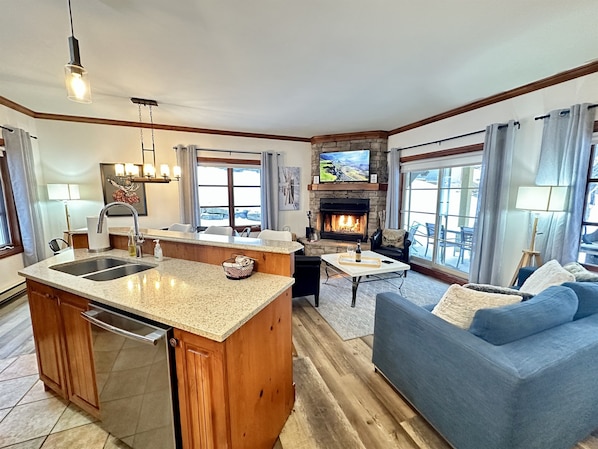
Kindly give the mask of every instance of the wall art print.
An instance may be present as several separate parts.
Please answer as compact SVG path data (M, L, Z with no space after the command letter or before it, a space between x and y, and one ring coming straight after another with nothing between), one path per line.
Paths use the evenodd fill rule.
M279 210L299 210L300 206L300 167L279 167Z
M114 164L100 163L100 170L104 200L104 204L108 204L112 202L121 202L129 204L137 211L139 216L147 216L147 210L145 184L132 181L125 177L116 176L114 168ZM107 216L130 216L131 212L128 208L113 207L107 211ZM142 165L136 164L139 168L141 173Z

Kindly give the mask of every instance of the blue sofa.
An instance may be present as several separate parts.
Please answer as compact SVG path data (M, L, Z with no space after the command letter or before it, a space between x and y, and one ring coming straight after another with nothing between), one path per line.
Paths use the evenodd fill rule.
M578 282L549 288L549 295L563 296L567 316L543 330L533 328L522 331L519 325L513 331L530 335L512 335L513 341L500 334L498 344L493 344L467 330L456 327L431 313L432 306L427 308L419 306L394 293L379 293L376 300L373 357L375 367L421 414L452 446L458 449L568 449L589 435L598 425L598 283ZM525 302L505 307L517 310ZM478 320L478 332L483 326L483 321Z

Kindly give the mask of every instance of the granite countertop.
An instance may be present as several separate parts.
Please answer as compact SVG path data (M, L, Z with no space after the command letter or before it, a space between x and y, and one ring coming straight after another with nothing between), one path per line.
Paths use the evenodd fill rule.
M232 237L220 235L200 233L189 233L155 229L141 228L140 231L146 240L160 239L162 241L176 241L200 245L205 245L238 249L245 250L252 250L275 253L290 254L302 249L304 246L297 242L280 241L243 237ZM131 227L110 227L108 230L109 234L115 235L128 236ZM87 234L87 229L80 229L70 232L74 234Z
M110 250L99 255L90 253L85 249L70 249L19 271L21 276L86 298L99 304L103 304L181 329L215 341L222 342L294 283L294 278L255 272L248 279L234 280L226 278L222 266L171 258L159 262L149 255L140 259L130 258L124 250ZM139 273L108 281L95 281L48 268L54 265L80 260L107 256L156 265L156 267Z

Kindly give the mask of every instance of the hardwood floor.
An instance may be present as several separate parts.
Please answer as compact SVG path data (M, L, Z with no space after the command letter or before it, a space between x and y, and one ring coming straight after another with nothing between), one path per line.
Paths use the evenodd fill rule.
M33 341L31 323L26 294L8 302L0 307L0 359L5 359L25 354L33 353L35 349Z
M379 374L375 373L371 361L373 336L343 341L309 303L306 299L294 299L293 304L293 341L296 353L295 376L297 399L294 410L274 449L450 449L449 445L392 388ZM26 296L0 307L0 359L34 352ZM598 431L577 445L572 449L598 449Z

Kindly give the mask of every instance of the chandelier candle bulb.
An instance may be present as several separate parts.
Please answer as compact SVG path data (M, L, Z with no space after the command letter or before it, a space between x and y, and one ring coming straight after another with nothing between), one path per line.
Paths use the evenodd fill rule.
M121 177L125 176L125 168L124 164L117 163L116 165L115 163L115 175L117 176L121 176Z
M143 170L144 176L151 178L155 177L155 172L156 174L155 168L152 163L148 163L144 165Z
M161 164L160 168L161 176L165 178L168 178L170 175L170 170L168 165L166 164Z
M173 175L177 180L181 178L181 167L179 166L174 166L173 169Z

